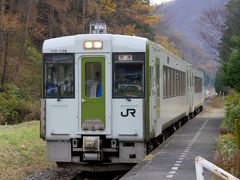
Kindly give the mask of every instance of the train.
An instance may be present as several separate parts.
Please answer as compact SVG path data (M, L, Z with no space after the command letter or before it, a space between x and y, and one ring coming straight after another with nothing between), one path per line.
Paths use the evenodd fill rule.
M43 97L41 103L40 135L47 143L48 160L55 162L61 167L68 167L86 171L124 170L141 161L146 155L152 151L156 143L167 136L169 129L175 130L182 125L182 120L186 121L202 111L204 100L204 77L203 72L165 49L160 45L153 42L146 38L134 36L111 34L81 34L49 39L44 41L42 50L43 54Z

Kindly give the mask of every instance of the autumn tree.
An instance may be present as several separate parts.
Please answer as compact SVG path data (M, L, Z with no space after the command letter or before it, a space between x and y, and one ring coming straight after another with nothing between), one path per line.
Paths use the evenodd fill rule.
M100 3L100 18L105 21L109 28L109 32L112 33L124 34L129 35L134 35L146 37L152 40L154 39L155 34L154 30L152 26L159 22L159 16L153 14L152 10L154 8L147 3L143 1L136 0L130 1L119 0L117 1L101 0ZM106 4L110 4L107 7ZM106 12L106 8L108 9Z
M0 62L2 66L0 67L1 83L10 82L16 84L20 83L21 75L25 63L27 63L28 59L29 48L32 46L36 46L40 52L42 44L45 39L68 35L88 33L89 22L97 19L105 21L108 27L108 33L143 36L153 40L156 36L153 26L159 22L160 18L159 16L153 14L153 7L150 5L148 0L133 0L129 1L121 0L56 0L49 1L43 0L0 0Z

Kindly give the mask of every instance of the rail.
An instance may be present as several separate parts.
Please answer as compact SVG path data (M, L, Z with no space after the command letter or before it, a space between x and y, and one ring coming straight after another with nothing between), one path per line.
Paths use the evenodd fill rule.
M195 158L196 177L197 180L204 180L204 177L203 168L205 168L207 169L216 175L220 177L225 180L240 180L227 172L220 168L203 158L199 156Z

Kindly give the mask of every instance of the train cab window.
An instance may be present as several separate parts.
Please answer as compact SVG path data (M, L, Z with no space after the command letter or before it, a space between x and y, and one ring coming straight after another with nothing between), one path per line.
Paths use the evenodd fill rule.
M114 60L113 67L113 97L116 98L143 98L144 96L144 53L140 53L122 54L124 53L118 54L117 53L113 55L113 62Z
M74 55L72 54L44 54L44 86L43 84L44 90L44 97L47 98L73 98L74 96Z
M102 95L102 79L101 64L98 62L89 62L85 64L85 92L87 97L101 97Z
M202 91L202 78L194 76L194 85L195 93L201 93Z

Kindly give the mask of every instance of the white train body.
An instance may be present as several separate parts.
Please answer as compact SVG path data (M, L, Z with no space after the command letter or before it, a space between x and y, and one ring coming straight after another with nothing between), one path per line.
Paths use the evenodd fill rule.
M184 61L170 53L160 46L144 38L131 36L104 34L87 34L83 35L70 36L46 40L43 45L44 63L44 73L41 128L41 137L47 141L48 151L48 159L62 165L75 165L83 170L96 170L106 165L115 165L139 162L147 153L152 139L161 135L165 129L182 119L198 113L202 109L204 97L203 82L203 73Z

